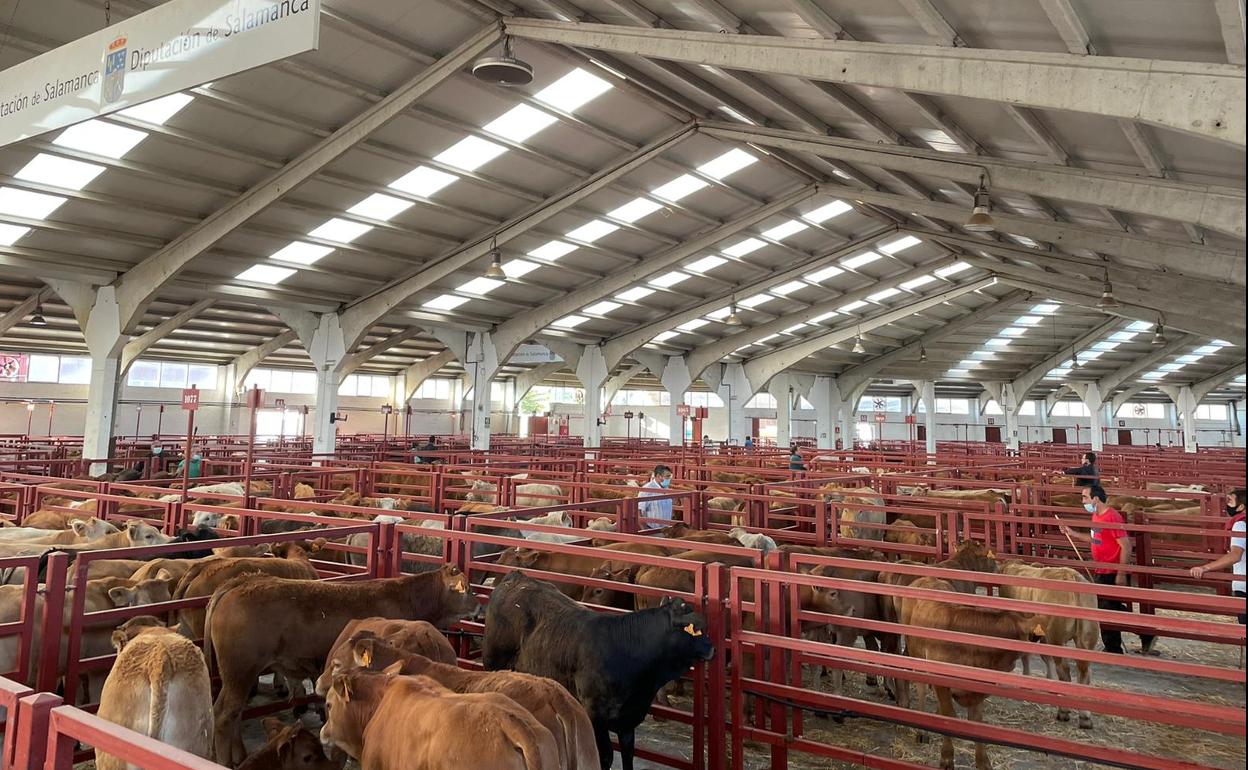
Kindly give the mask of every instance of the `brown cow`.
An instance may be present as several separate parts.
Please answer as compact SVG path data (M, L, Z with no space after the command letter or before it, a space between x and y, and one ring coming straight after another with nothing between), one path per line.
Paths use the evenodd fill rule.
M505 550L497 562L501 565L586 577L605 562L602 556L559 553L529 548L520 547ZM652 544L646 543L612 542L596 550L602 551L656 555L668 555L670 551L661 540ZM582 595L583 586L560 582L554 584L560 591L571 598L577 598Z
M412 654L386 641L373 638L355 640L350 651L355 664L376 671L384 670L396 663L401 664L400 674L427 676L453 692L462 694L491 692L506 695L531 714L555 738L560 758L560 766L569 770L598 770L599 762L592 725L583 707L561 685L547 678L511 671L482 672L463 670L454 665L441 664L418 654Z
M253 753L239 766L238 770L342 770L345 760L345 756L335 761L326 756L319 738L300 723L288 725L273 717L266 717L261 721L268 740L265 745Z
M209 603L205 623L205 652L210 661L216 655L222 686L214 707L216 717L215 746L218 763L234 766L246 756L241 736L240 716L248 695L262 671L271 668L292 683L318 676L337 636L351 619L381 617L428 621L444 627L471 613L478 606L464 574L449 564L438 571L396 578L346 582L293 580L264 576L239 577L216 589Z
M907 625L1020 641L1034 641L1043 639L1044 629L1035 616L1001 610L977 608L932 600L907 598L900 601L900 622ZM935 640L911 634L907 638L905 654L911 657L975 667L1002 672L1011 671L1021 656L1019 652L967 644ZM983 705L987 697L984 693L933 685L937 696L939 712L942 716L954 717L954 701L966 709L968 719L983 722ZM910 584L914 588L944 591L955 593L955 587L948 581L924 576ZM952 738L944 736L941 753L941 766L946 770L954 770L954 756ZM976 770L992 770L984 744L976 743ZM917 707L921 712L925 706L926 683L915 682ZM900 706L908 707L908 686L903 683L898 692Z
M315 684L316 693L323 697L328 690L334 675L352 666L352 649L355 641L362 638L380 639L400 650L425 657L436 662L454 666L458 663L456 652L444 635L433 625L425 621L409 621L384 618L367 618L350 621L343 629L334 643L323 671Z
M321 732L322 742L338 746L359 760L362 770L463 770L468 767L495 770L557 770L559 763L554 737L529 714L508 697L497 693L455 694L427 677L398 676L398 665L383 673L356 669L337 676L327 697L328 720Z

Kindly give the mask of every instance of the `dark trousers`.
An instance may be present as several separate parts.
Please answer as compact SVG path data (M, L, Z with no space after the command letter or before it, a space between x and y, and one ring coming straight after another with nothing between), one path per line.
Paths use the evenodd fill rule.
M1242 591L1233 591L1233 596L1243 599L1243 598L1248 597L1248 594ZM1241 613L1239 616L1239 622L1242 626L1246 624L1246 615Z
M1118 630L1110 630L1102 626L1102 639L1104 651L1114 653L1123 653L1122 632ZM1132 612L1131 608L1121 600L1103 597L1098 597L1098 607L1103 610L1108 610L1122 612ZM1115 585L1116 573L1095 574L1095 583L1111 586ZM1141 645L1144 650L1150 650L1155 636L1148 634L1139 634Z

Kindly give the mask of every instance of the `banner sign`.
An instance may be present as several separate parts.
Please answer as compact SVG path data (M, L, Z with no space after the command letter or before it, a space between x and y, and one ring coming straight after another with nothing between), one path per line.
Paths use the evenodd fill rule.
M16 65L0 73L0 146L90 119L316 48L318 44L320 0L171 0L159 6Z
M537 344L520 344L507 362L513 364L536 364L557 362L563 360L544 346Z
M29 368L29 356L25 354L0 353L0 382L25 382L28 376Z

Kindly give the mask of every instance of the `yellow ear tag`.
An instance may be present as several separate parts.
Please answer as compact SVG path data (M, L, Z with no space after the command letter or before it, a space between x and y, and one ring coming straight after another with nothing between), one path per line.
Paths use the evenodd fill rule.
M1042 638L1046 637L1045 631L1042 625L1038 624L1033 628L1033 635Z
M360 657L363 666L367 667L371 665L372 655L372 651L367 649L363 651Z
M989 551L987 555L989 559L995 559L996 557L995 552L991 551Z
M696 629L692 623L689 623L684 629L685 632L691 636L696 637L701 636L702 632Z

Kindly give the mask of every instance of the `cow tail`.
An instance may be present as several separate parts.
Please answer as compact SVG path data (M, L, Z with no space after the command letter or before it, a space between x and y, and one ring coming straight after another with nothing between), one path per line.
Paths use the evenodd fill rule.
M559 768L579 768L576 759L576 738L573 725L568 723L562 714L556 713L555 718L561 734L554 736L559 754Z
M170 661L167 655L161 654L160 670L150 672L149 684L150 688L148 724L147 735L157 740L165 740L162 736L163 722L167 709L168 693L174 671Z
M242 582L235 579L231 579L214 591L210 598L206 608L204 623L203 651L207 668L210 676L217 673L214 669L214 663L213 646L211 638L211 623L214 610L219 600L227 593Z
M554 736L550 736L550 742L544 742L542 733L550 735L543 727L540 732L531 729L532 720L508 719L504 728L504 732L522 758L524 770L546 770L560 766L559 761L559 753Z

